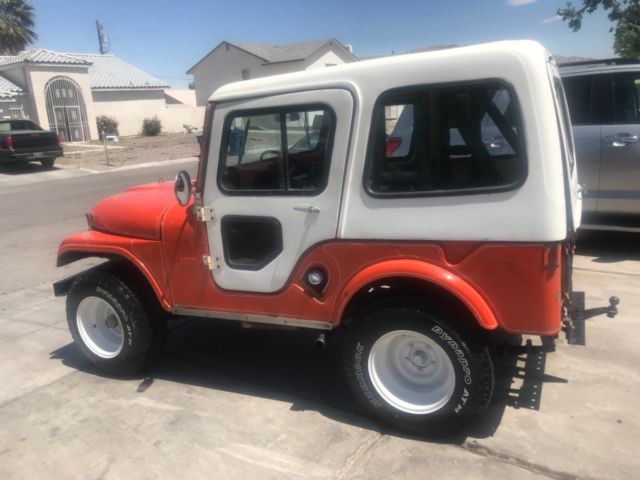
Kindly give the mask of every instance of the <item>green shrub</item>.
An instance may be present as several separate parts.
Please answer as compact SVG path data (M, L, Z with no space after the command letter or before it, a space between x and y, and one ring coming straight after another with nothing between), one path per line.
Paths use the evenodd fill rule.
M162 130L161 121L155 116L151 118L144 118L143 123L142 132L144 136L155 136L159 134Z
M118 121L114 117L110 117L105 115L100 116L96 117L97 127L100 138L102 139L103 131L105 135L119 135L118 128Z
M190 124L184 124L182 125L186 132L186 133L190 134L195 130L198 128Z

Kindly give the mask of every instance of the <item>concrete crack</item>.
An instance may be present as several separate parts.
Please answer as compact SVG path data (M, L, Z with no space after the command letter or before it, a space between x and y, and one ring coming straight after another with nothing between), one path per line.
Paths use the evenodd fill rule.
M334 477L334 480L342 480L354 478L358 468L368 460L374 448L383 441L384 435L378 433L361 444L352 455L348 457L343 466Z
M476 443L465 443L459 446L470 453L487 458L496 460L513 465L536 474L540 474L556 480L591 480L591 477L581 477L565 472L561 472L515 457L506 454L500 453Z

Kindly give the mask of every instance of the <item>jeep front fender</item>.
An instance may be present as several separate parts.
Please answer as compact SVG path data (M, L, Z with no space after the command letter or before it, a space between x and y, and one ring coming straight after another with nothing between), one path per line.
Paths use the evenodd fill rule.
M156 296L160 304L165 310L170 311L172 305L164 268L161 242L157 241L125 237L101 232L93 230L89 230L66 237L59 247L57 257L57 266L62 266L87 257L123 258L135 266L146 279Z
M400 259L384 261L368 267L358 273L346 284L339 297L339 305L335 312L333 323L339 323L346 308L353 296L363 288L372 283L387 278L402 277L416 279L439 286L452 294L464 304L475 318L479 326L487 330L493 330L498 327L499 322L496 314L487 301L471 284L453 272L439 266L419 260Z

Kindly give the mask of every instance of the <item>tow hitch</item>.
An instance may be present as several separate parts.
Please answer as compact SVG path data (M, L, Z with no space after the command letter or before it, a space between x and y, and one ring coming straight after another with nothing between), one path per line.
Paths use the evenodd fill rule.
M605 314L610 318L614 318L618 312L617 306L619 303L619 298L615 296L609 297L609 306L592 308L585 311L585 292L573 292L570 300L567 305L562 328L565 333L568 343L574 345L586 345L586 334L585 321L596 316Z

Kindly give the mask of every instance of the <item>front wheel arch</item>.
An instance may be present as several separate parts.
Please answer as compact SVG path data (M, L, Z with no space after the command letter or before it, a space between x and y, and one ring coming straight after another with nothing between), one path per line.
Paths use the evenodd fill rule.
M67 250L58 254L56 266L60 267L86 258L100 258L109 260L90 269L102 270L120 277L124 281L131 281L131 283L145 299L153 303L153 305L167 312L171 312L172 305L168 299L167 292L162 291L157 280L139 259L119 253L96 251ZM56 296L62 296L67 293L73 281L80 273L54 283L54 292Z

